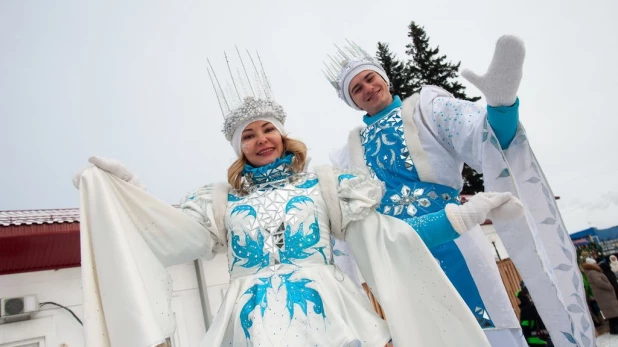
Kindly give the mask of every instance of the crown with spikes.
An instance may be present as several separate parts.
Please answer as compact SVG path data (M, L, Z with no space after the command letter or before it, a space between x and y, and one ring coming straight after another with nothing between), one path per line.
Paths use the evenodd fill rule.
M376 71L388 82L388 78L385 71L377 60L355 43L348 40L345 41L348 43L341 48L335 44L337 51L334 55L328 55L328 61L324 62L325 67L322 71L324 75L331 84L336 90L339 97L343 100L350 106L356 109L359 109L352 100L347 89L347 85L354 76L359 72L357 68L362 67Z
M337 91L342 99L344 98L342 93L343 88L342 84L347 74L357 66L366 64L373 65L382 69L380 63L372 56L355 43L348 40L346 40L347 44L341 48L335 44L337 51L334 56L328 55L329 61L324 62L326 69L322 70L323 74L331 84Z
M268 116L273 117L284 124L286 115L282 107L275 102L270 84L264 70L259 53L256 52L259 69L252 56L247 49L247 55L251 64L248 70L237 46L236 49L240 66L237 65L233 71L230 60L225 52L224 54L229 74L229 79L224 80L223 85L221 83L208 59L208 72L211 83L216 94L220 109L224 118L224 124L222 130L227 140L231 141L237 126L244 121L260 117Z

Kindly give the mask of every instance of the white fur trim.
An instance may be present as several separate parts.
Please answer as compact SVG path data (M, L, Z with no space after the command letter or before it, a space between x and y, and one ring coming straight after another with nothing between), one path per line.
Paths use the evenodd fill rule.
M311 157L307 155L305 160L305 164L303 170L303 172L307 172L309 169L310 164L312 160L312 158Z
M417 104L420 96L416 94L404 100L401 113L404 127L404 135L407 146L421 181L436 183L437 179L432 167L427 152L423 149L414 118L415 112L417 112ZM364 127L357 127L351 131L348 137L348 146L350 154L352 166L367 173L369 172L364 157L360 133Z
M230 186L226 183L218 183L213 185L212 198L213 203L212 206L214 221L217 231L217 235L222 242L227 243L227 234L225 224L225 218L227 210L227 206L229 190Z
M361 137L360 133L364 127L360 126L351 131L348 137L348 147L352 169L357 169L363 172L368 174L369 170L367 166L365 161L363 152L364 152L363 148L361 144Z
M325 165L315 167L315 172L318 177L319 187L320 185L320 191L325 202L329 218L330 226L332 235L339 239L343 239L342 220L343 222L341 207L339 203L337 180L331 166Z
M419 175L419 179L424 182L437 183L437 177L433 170L428 154L423 148L419 135L419 131L415 122L415 113L420 112L417 107L419 99L419 94L415 94L404 100L402 107L401 115L404 127L404 135L409 152L413 162Z

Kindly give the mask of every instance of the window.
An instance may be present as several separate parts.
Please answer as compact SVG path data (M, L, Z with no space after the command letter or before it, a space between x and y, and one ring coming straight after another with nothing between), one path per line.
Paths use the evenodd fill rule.
M39 337L41 338L36 338L18 341L11 342L9 343L0 344L0 347L45 347L45 338L43 337Z

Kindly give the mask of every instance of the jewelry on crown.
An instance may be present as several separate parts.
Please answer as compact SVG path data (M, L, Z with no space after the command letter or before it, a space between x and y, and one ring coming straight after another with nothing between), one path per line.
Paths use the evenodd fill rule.
M285 136L285 131L283 127L286 118L286 114L283 108L275 102L270 84L263 68L259 52L257 56L258 67L252 55L247 51L247 55L251 64L248 69L237 47L238 63L235 67L234 75L228 56L224 53L229 74L229 78L223 81L223 86L215 72L209 59L208 61L208 74L217 98L224 121L222 131L228 141L230 141L237 154L240 155L240 136L233 136L240 126L244 127L256 120L265 120L271 122Z
M351 107L357 110L361 110L354 102L349 92L349 85L352 79L359 73L366 70L370 70L376 72L385 80L387 84L391 83L385 71L377 60L361 48L356 44L346 40L347 45L340 48L336 45L337 51L334 56L328 55L329 60L323 63L327 68L322 71L324 75L331 84L336 90L339 97Z

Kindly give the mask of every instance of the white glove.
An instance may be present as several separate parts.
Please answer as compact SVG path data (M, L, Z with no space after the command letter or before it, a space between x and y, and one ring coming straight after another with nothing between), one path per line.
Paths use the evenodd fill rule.
M497 41L493 57L488 70L484 75L480 76L467 69L463 69L461 75L480 90L485 97L487 104L494 107L503 106L510 106L514 104L516 100L518 90L522 76L522 71L525 54L525 48L522 40L514 36L508 35L504 35Z
M83 172L94 165L95 166L119 178L124 181L129 183L141 189L145 190L145 186L141 184L137 176L133 174L122 164L118 161L114 159L109 159L93 156L95 157L90 157L88 161L92 164L81 170L73 176L73 184L75 188L79 189L79 183Z
M492 192L480 193L473 196L468 202L463 205L448 204L445 208L446 215L454 229L460 234L464 233L477 225L484 223L489 216L506 220L514 219L522 216L524 211L523 206L520 201L509 192L502 192L498 193Z
M524 216L524 211L525 211L523 203L516 197L512 196L510 199L503 204L491 210L488 215L488 219L494 221L498 220L505 221L512 221Z

